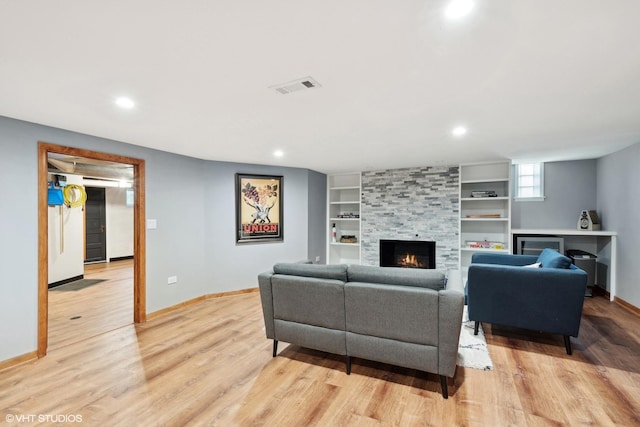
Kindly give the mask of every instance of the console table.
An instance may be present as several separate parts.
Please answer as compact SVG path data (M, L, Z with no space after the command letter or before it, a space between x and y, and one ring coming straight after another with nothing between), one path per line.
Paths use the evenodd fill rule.
M574 236L583 237L593 237L597 238L598 251L598 262L608 266L608 279L609 285L610 301L614 301L616 292L617 272L617 253L616 249L617 239L617 232L613 231L588 231L573 229L511 229L511 241L513 241L513 235L550 235L562 237L570 237Z

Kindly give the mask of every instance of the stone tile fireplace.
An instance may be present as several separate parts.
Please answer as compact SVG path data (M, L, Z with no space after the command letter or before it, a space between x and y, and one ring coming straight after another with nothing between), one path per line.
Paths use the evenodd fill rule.
M380 265L380 240L426 241L435 242L435 268L445 270L458 268L459 252L459 166L435 166L362 172L361 196L361 263L367 265Z

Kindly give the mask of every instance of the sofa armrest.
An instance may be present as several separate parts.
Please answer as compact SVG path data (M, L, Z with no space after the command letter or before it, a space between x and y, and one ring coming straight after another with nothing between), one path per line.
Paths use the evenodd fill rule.
M438 347L439 367L439 375L444 375L449 377L453 377L455 373L459 343L459 339L462 323L462 317L464 305L464 291L461 274L456 270L452 270L448 272L447 289L439 291L439 313L438 326L439 342Z
M266 337L270 339L275 339L275 326L274 319L273 298L271 278L274 274L271 270L270 272L266 272L258 274L258 281L265 326Z

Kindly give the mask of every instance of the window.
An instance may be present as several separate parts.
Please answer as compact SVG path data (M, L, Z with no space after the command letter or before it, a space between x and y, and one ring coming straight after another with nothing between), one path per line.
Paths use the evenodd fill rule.
M125 197L126 195L125 202L127 207L133 207L134 205L134 192L133 188L127 188L125 191Z
M516 200L544 200L544 172L543 163L524 163L515 165L515 188L516 192L515 196Z

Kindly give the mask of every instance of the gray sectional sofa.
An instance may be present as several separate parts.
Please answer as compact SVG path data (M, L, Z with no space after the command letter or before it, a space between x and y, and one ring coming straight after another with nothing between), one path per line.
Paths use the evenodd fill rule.
M446 377L454 377L464 301L464 291L459 279L447 281L441 271L355 265L323 265L292 263L275 264L273 270L260 274L258 278L267 338L274 340L273 357L277 354L278 340L323 351L346 356L346 372L351 373L351 356L439 374L444 399L448 397Z

